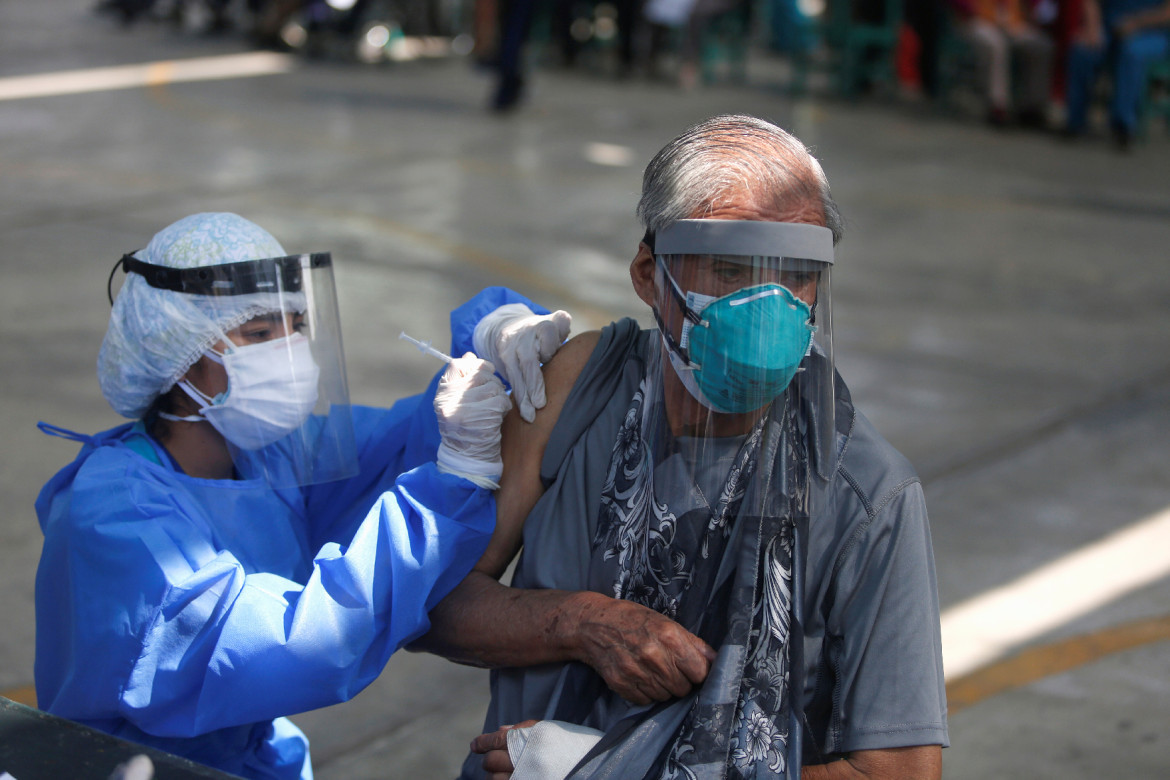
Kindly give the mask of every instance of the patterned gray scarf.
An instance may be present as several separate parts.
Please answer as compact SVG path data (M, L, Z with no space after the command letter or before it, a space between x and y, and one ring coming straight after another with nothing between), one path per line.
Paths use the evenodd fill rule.
M675 444L664 429L654 382L644 379L633 399L615 443L602 494L598 529L593 546L590 586L636 602L670 616L720 652L704 684L686 699L633 716L625 738L610 736L583 763L578 777L624 777L641 762L631 762L631 742L639 742L637 752L654 751L645 778L780 778L800 775L788 770L800 748L789 702L795 518L807 517L806 458L786 401L781 398L738 446L714 503L696 486L704 505L696 509L676 495L658 495L654 469L663 467ZM605 750L613 751L612 760L604 760Z

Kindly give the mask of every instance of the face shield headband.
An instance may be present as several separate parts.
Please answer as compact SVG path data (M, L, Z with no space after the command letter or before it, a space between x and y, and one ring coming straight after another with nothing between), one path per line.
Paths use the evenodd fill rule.
M151 287L187 294L207 296L232 296L259 293L294 293L302 291L303 283L304 255L295 255L189 268L176 268L151 264L138 259L130 253L124 255L112 269L107 285L107 294L112 305L113 299L111 287L113 278L120 267L126 272L139 274ZM331 254L326 252L308 254L307 269L327 268L332 265Z

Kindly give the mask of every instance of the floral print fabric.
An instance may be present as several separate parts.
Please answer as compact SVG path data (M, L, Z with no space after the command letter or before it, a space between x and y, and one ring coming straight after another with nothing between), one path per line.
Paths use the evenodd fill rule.
M654 383L643 378L617 436L602 494L599 522L593 549L594 577L610 581L612 596L634 601L671 617L719 650L718 659L646 778L784 778L790 753L789 656L793 594L794 516L807 511L803 452L783 399L744 437L729 465L714 503L696 486L702 505L694 509L681 494L679 480L656 479L656 472L669 467L673 444L657 413Z

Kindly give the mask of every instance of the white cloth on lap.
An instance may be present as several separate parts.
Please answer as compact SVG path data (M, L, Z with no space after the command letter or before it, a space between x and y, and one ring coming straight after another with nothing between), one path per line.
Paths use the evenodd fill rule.
M604 732L566 722L547 720L528 727L510 729L507 733L507 743L509 755L515 768L512 774L512 780L563 780L600 739Z

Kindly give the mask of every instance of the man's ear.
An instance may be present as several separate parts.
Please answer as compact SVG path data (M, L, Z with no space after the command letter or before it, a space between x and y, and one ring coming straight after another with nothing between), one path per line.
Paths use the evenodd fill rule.
M638 252L630 266L630 274L635 292L642 301L652 308L658 304L654 278L656 265L653 252L644 241L639 244Z

